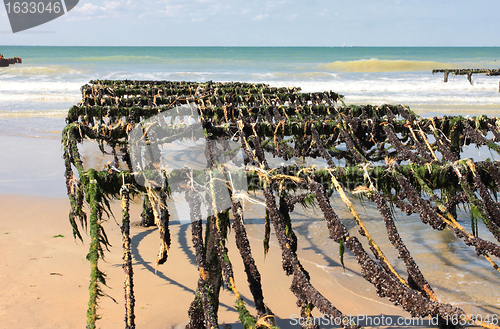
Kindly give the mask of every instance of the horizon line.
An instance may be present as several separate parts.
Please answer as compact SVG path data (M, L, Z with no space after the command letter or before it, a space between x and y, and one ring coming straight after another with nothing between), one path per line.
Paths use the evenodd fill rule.
M138 48L142 47L157 48L164 48L168 47L175 48L500 48L500 46L359 46L355 45L347 46L313 46L309 45L305 46L268 46L234 45L175 45L126 45L57 45L0 45L0 47L101 47L116 48L121 47Z

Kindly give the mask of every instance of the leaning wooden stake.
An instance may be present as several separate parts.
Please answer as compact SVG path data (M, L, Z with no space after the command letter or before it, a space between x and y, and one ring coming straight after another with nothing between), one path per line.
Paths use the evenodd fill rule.
M94 170L89 170L88 175L89 183L87 191L87 201L91 210L90 219L90 235L91 241L87 258L91 264L91 270L89 290L89 300L87 314L87 329L96 329L96 322L98 318L97 313L97 300L103 295L99 285L99 283L106 284L104 273L99 270L98 265L98 261L102 256L103 252L101 244L101 239L102 229L100 221L101 221L101 208L99 202L99 190Z
M150 202L148 219L154 218L160 233L160 250L157 266L167 259L170 240L166 202L168 190L155 185L136 185L132 164L150 157L131 155L127 139L136 124L171 109L172 105L197 103L205 135L209 139L241 139L249 190L262 190L265 198L267 223L273 226L282 252L284 271L293 277L291 289L296 297L304 319L311 319L313 307L334 318L344 319L344 315L312 286L309 275L300 263L291 217L294 204L318 202L333 240L354 253L364 278L376 287L377 293L416 316L466 316L462 310L438 302L399 235L390 212L390 206L396 206L408 213L418 213L422 221L439 230L449 227L462 240L487 259L498 272L498 267L490 255L500 258L500 245L480 238L477 230L470 235L457 221L454 210L457 205L469 203L480 210L490 232L500 237L500 207L495 198L500 191L500 165L494 161L475 162L460 160L464 148L469 145L486 146L500 154L500 119L480 115L474 118L452 117L420 118L405 106L346 106L335 108L332 103L340 99L337 93L299 93L297 88L272 88L268 86L242 83L203 83L143 81L94 81L82 88L83 101L70 109L63 135L66 183L71 205L70 221L75 237L82 238L78 228L87 229L87 218L83 208L84 197L90 208L90 248L91 278L87 328L95 328L97 303L105 277L98 267L98 261L109 244L102 226L102 214L109 211L109 200L119 195L122 200L126 314L127 329L134 328L133 305L132 259L130 248L129 194L138 191ZM258 319L249 313L236 287L225 239L229 224L228 212L215 211L219 195L211 185L214 214L208 218L204 239L200 208L203 199L188 183L186 195L191 210L193 245L196 252L199 277L196 295L189 311L190 329L217 327L218 294L222 280L234 293L241 321L248 328L271 325L272 314L264 304L260 275L254 263L245 230L241 205L232 194L235 235L257 310ZM390 240L405 263L410 279L400 277L371 238L348 197L349 192L368 181L377 183L368 189L384 219ZM376 259L367 253L357 238L349 235L332 208L328 196L333 189L337 189L367 238ZM85 171L77 146L85 139L95 140L104 154L107 146L111 147L117 169L108 165L99 171L92 169ZM319 169L304 163L274 167L265 152L285 160L323 157L329 168ZM168 142L175 140L179 132L188 129L186 123L166 124L160 130L169 136ZM500 70L447 70L444 78L450 73L468 76L470 82L472 74L500 75ZM208 169L214 168L220 153L227 149L207 149ZM145 178L157 176L158 167L141 166ZM306 189L305 193L294 196L288 192ZM185 175L184 170L172 170L171 175ZM476 321L479 325L489 328L487 324ZM379 165L385 158L387 165Z
M359 217L351 202L347 197L341 186L335 176L330 172L332 183L340 195L343 201L349 209L352 215L355 219L360 229L361 234L366 237L373 252L376 258L387 271L392 273L403 285L408 286L407 282L399 275L390 263L380 248L376 243L369 233L366 227Z
M133 271L131 249L130 226L129 203L130 205L129 191L128 187L124 184L121 189L122 222L121 232L122 230L123 251L123 267L125 274L124 291L125 289L125 317L126 329L135 329L135 316L134 312L135 300L133 288L134 287L133 280Z

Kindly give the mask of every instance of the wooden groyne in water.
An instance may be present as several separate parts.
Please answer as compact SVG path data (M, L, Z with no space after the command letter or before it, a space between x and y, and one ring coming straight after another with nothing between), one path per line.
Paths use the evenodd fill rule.
M107 81L93 81L82 87L82 101L69 110L62 136L67 190L71 206L69 217L75 237L82 239L81 230L89 229L90 295L87 314L87 328L96 328L98 298L104 295L105 274L98 268L109 245L102 223L109 208L109 199L121 199L125 284L125 328L135 328L133 278L133 263L131 258L129 201L132 196L143 198L145 225L158 225L159 243L158 266L167 261L171 241L167 200L171 195L174 181L181 181L191 217L192 236L199 276L193 302L187 305L190 329L218 328L219 291L223 285L234 293L235 304L245 328L275 328L272 306L265 303L261 276L253 258L243 219L242 201L249 196L236 190L233 183L239 179L247 181L247 191L261 191L266 208L264 246L269 249L270 229L272 225L282 253L282 266L290 281L301 315L312 324L313 308L350 328L358 328L356 324L343 321L350 310L339 310L315 288L307 271L300 260L292 216L295 207L317 206L343 263L345 247L353 253L365 279L375 287L378 295L401 307L415 317L438 316L458 319L487 328L499 328L467 314L460 308L440 301L408 250L394 223L392 208L407 214L419 214L421 221L439 231L447 228L496 270L500 271L496 262L500 256L500 204L496 201L500 188L500 164L496 161L476 161L461 157L465 145L484 146L500 155L500 119L483 116L421 118L402 105L364 106L337 106L343 97L334 92L303 93L297 88L274 88L261 84L233 83L200 83L157 81ZM206 169L177 168L169 172L162 170L158 154L163 145L187 138L186 131L205 145ZM376 206L385 224L388 239L399 254L398 260L389 260L371 235L351 201L352 193L361 193ZM226 243L227 234L234 234L239 255L244 263L247 280L257 313L252 315L238 292ZM84 140L92 140L115 161L101 168L85 169L78 146ZM339 194L359 228L359 233L350 233L329 198L335 193ZM229 191L230 199L227 209L218 210L202 221L200 208L203 203L210 209L226 201L221 199L220 183ZM245 155L239 172L228 172L220 156L227 155L235 164L237 152ZM470 232L457 221L456 208L470 209L472 228ZM190 120L178 109L184 106L193 109L192 116L198 116L202 128L197 132L191 129ZM324 159L326 166L304 166L303 157ZM492 239L479 235L478 221L484 223ZM199 179L213 176L218 171L219 188L212 180ZM138 126L140 133L135 143L129 138ZM203 196L199 194L200 182L206 182ZM407 271L398 273L395 269L398 262ZM84 210L84 200L89 205L90 217ZM131 153L131 147L140 147L141 153ZM361 239L366 239L370 249L362 246ZM237 149L231 148L229 142L236 143Z
M500 69L433 69L432 74L440 73L444 73L444 82L447 82L449 74L452 72L453 76L460 75L467 75L468 82L469 81L472 85L472 74L485 74L488 76L500 76ZM499 93L500 91L500 82L499 84Z
M0 54L0 67L7 67L10 65L18 63L22 63L22 59L20 57L8 58L4 58L4 56Z

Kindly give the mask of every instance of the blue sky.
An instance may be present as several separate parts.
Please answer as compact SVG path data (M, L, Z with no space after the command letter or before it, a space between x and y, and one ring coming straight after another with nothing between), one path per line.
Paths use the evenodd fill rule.
M254 0L147 0L141 1L119 0L108 1L98 0L81 0L76 8L60 18L26 31L12 34L4 5L0 9L0 44L5 45L148 46L340 46L344 45L369 46L500 46L500 24L495 15L500 12L500 1L496 0L318 0L299 1L289 0L276 1Z

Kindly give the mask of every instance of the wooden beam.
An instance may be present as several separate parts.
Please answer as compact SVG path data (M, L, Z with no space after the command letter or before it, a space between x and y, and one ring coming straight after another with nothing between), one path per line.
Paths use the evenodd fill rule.
M431 74L440 73L444 73L444 82L448 82L448 79L449 73L453 73L454 77L456 75L467 75L468 82L469 81L472 85L472 74L485 74L488 76L500 76L500 69L433 69ZM499 93L500 91L500 83L499 85Z

